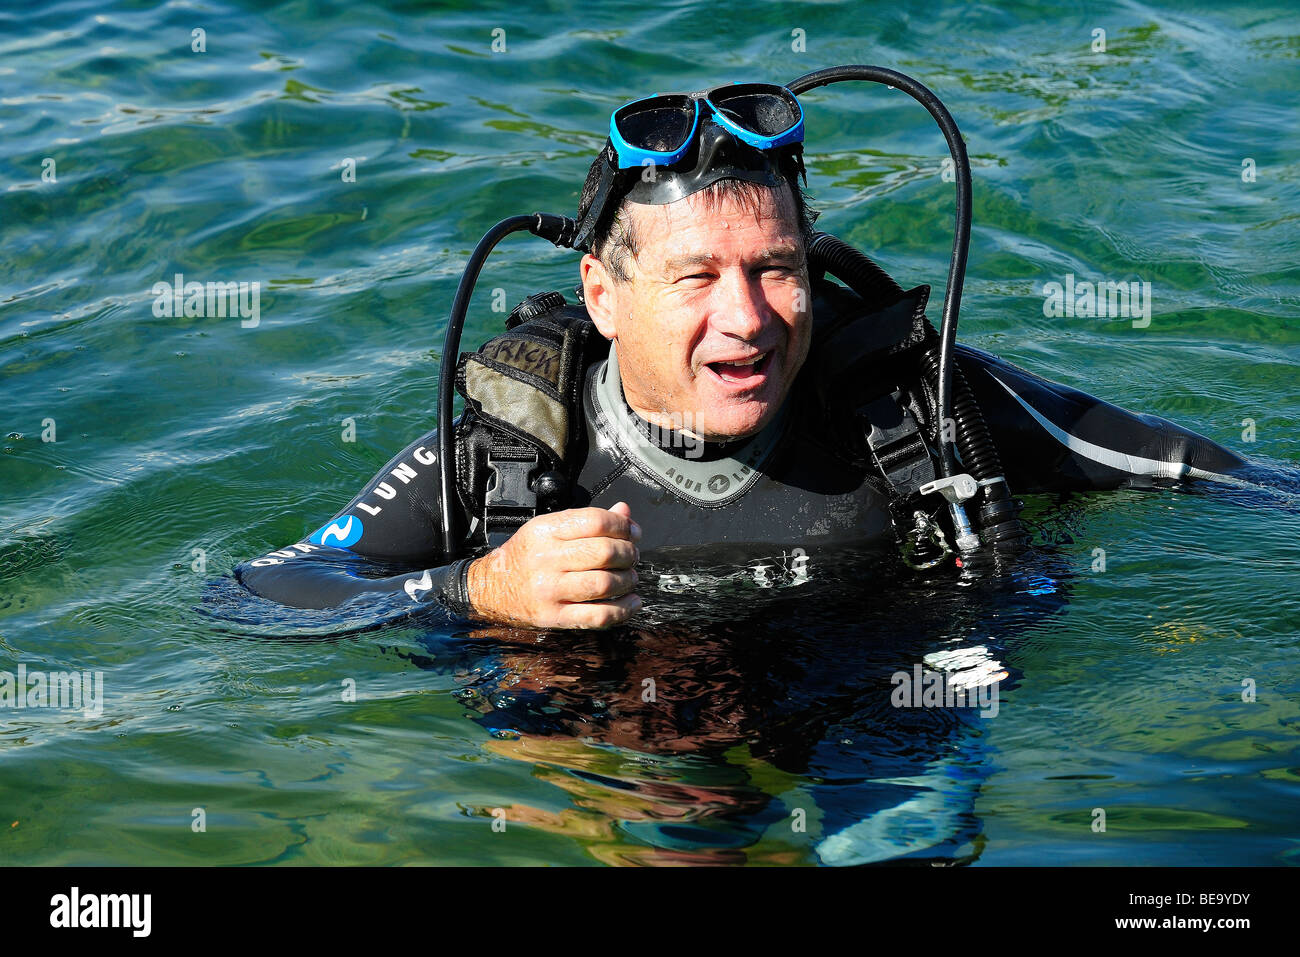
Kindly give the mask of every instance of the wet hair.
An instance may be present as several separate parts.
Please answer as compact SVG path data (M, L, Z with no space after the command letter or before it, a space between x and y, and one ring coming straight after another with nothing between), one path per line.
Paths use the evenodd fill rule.
M624 190L612 214L606 210L591 240L591 252L605 267L616 282L630 282L629 259L636 260L640 249L640 240L629 212L630 203ZM764 190L772 189L762 184L731 178L723 178L698 191L710 211L718 210L725 199L732 199L757 215ZM813 225L819 214L809 206L807 196L799 185L794 163L782 163L783 172L792 197L798 229L806 248L814 232ZM605 154L603 149L590 166L581 194L577 218L581 220L593 201L600 179Z

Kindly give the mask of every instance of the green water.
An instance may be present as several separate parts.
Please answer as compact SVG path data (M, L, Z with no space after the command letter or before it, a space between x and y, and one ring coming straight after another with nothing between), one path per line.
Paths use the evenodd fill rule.
M0 669L103 671L103 712L0 711L0 863L818 863L817 842L886 804L862 782L942 763L966 800L961 836L940 857L992 864L1081 862L1115 864L1296 863L1300 790L1300 608L1295 497L1129 491L1032 502L1054 587L960 600L933 587L830 589L841 610L778 595L764 609L719 606L694 628L657 619L631 634L523 640L416 621L329 640L287 640L199 613L207 587L240 561L299 539L335 512L397 450L431 427L443 320L468 250L496 219L538 209L570 213L611 109L636 96L750 78L780 81L838 62L875 62L913 74L944 98L970 144L976 205L961 340L1130 408L1165 415L1264 463L1300 462L1300 189L1300 18L1286 5L964 5L695 3L378 8L366 2L169 5L77 2L5 6L0 18L0 460ZM942 139L922 109L898 91L843 86L807 94L809 187L825 228L867 251L903 283L942 286L952 236ZM990 645L1013 675L995 719L899 717L879 677L951 642ZM487 267L466 335L475 344L500 326L490 298L574 285L576 260L537 241L508 239ZM1066 277L1152 283L1152 322L1044 316L1042 285ZM195 281L260 282L260 321L154 316L152 286L179 273ZM665 710L638 703L644 676L659 677Z

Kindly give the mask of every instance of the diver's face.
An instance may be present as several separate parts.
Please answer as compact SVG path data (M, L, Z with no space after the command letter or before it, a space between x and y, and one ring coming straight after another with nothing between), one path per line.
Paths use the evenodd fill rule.
M614 280L600 262L588 254L581 263L585 303L599 331L614 342L627 403L645 419L663 427L684 428L703 438L718 441L752 435L769 423L778 411L807 355L811 331L810 287L805 252L789 187L760 189L762 199L755 211L727 194L709 204L700 192L663 206L629 205L639 246L637 257L627 257L628 282Z

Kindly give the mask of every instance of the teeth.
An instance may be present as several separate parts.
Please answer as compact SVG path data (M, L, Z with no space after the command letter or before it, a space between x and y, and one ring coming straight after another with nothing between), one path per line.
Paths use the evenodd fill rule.
M749 366L755 364L763 358L767 354L765 353L758 356L745 360L727 361L721 361L713 364L732 366Z

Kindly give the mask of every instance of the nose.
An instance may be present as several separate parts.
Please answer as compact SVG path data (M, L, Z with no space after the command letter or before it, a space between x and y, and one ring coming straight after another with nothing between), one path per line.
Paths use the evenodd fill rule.
M750 341L757 340L765 327L770 310L760 282L746 275L744 270L727 270L719 285L720 298L712 323L714 329L729 336Z

